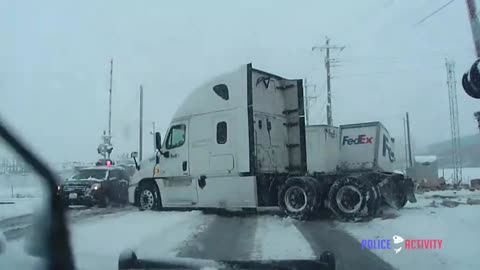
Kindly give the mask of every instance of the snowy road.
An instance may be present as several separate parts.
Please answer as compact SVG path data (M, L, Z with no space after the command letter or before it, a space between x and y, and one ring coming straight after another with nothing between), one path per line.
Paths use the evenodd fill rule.
M480 192L473 192L467 191L446 191L417 194L418 203L409 204L403 209L389 214L366 223L342 223L324 218L312 221L302 222L278 216L271 212L254 215L244 214L240 215L210 214L199 211L167 211L157 212L151 211L141 212L133 207L122 208L74 210L69 211L71 233L74 255L79 269L116 269L119 255L124 249L134 249L140 258L150 258L170 256L228 260L269 259L309 259L317 257L324 251L328 250L335 253L337 260L337 269L389 269L480 269L475 256L479 251L476 240L480 237L478 230L480 205L469 205L465 203L470 199L480 199ZM361 249L361 239L388 239L397 234L407 239L442 239L444 243L443 249L421 250L405 250L397 255L391 250L379 249L375 250ZM11 219L0 221L0 229L8 225L14 227L29 222L30 216L24 215ZM17 246L22 245L23 239L17 239L26 232L11 230L10 243ZM440 205L446 197L461 204L456 207L447 207Z
M359 242L346 233L336 228L328 221L301 222L272 215L229 217L203 213L199 211L181 212L140 212L134 210L98 216L97 218L83 219L72 224L72 236L74 253L79 269L116 269L119 253L128 247L134 249L139 257L146 258L173 256L213 259L309 259L317 257L325 250L334 251L338 258L338 269L351 269L352 264L358 269L394 269L369 251L360 249Z
M369 251L360 249L359 242L348 234L336 228L328 221L320 221L300 222L270 214L243 216L226 216L203 213L199 211L179 212L174 211L156 212L140 212L134 208L107 210L109 209L95 209L70 213L72 245L78 269L117 269L119 253L128 248L135 250L139 258L150 258L170 256L228 260L269 259L311 259L317 257L325 250L333 251L338 258L337 269L351 269L353 264L358 269L394 269ZM21 247L25 238L9 241L14 247ZM17 221L29 218L21 216Z

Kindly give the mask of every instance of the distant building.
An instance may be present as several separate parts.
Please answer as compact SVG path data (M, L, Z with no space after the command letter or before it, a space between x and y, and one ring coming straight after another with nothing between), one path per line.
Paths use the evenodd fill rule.
M5 174L22 174L31 172L31 168L25 164L25 162L20 158L14 152L6 143L3 139L0 139L0 175Z
M414 156L414 163L412 167L408 168L407 175L413 178L413 180L417 182L426 180L427 181L435 181L439 178L438 173L438 160L436 156Z

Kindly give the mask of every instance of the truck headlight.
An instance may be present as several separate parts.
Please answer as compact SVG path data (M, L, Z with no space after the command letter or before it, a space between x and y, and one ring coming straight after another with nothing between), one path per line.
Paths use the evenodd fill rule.
M91 188L93 190L97 190L101 188L101 184L97 183L96 183L92 185Z

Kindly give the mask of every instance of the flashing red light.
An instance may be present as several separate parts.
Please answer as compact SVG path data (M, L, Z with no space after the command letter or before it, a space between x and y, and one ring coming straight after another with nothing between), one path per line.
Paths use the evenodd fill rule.
M109 160L106 161L106 166L111 166L111 161Z

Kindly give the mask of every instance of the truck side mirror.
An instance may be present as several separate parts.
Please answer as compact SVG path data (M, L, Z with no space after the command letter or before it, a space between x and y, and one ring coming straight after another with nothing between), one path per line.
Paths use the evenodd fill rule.
M161 136L160 132L155 132L155 148L159 151L161 151Z
M138 157L138 152L132 152L130 156L131 156L131 159L132 157L135 163L135 168L138 170L140 170L140 166L137 162L136 158Z

